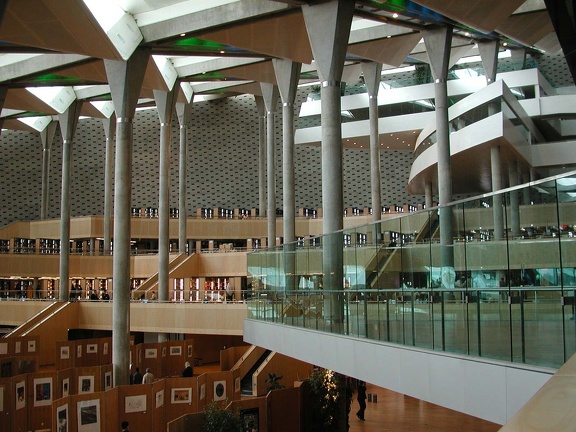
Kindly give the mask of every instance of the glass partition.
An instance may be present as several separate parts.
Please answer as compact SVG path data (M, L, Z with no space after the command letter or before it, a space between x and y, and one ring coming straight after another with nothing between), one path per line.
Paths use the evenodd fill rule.
M376 223L327 235L307 242L252 252L248 256L248 270L253 294L248 303L249 317L293 326L428 349L550 367L560 367L576 350L575 292L576 288L576 172L454 203L440 212L438 207L404 215L392 215ZM451 244L440 244L440 216L449 210L452 214Z

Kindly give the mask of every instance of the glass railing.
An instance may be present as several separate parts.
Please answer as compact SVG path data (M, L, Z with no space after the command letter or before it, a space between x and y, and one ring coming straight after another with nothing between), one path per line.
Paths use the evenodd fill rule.
M576 171L562 177L556 177L454 203L446 207L452 211L452 230L449 242L440 239L441 212L436 208L389 218L373 224L339 232L300 243L248 253L248 274L253 296L248 302L248 314L250 318L333 333L441 351L555 368L563 364L576 350L576 322L574 318L576 279Z

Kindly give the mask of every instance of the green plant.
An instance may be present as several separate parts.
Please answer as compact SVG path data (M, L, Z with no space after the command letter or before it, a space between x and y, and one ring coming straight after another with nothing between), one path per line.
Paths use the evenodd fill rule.
M269 372L268 377L265 382L269 384L266 391L270 391L284 388L286 387L278 382L284 377L281 375L277 375L274 373L270 373Z
M205 416L205 425L204 432L242 432L241 420L239 414L222 408L217 402L210 402L206 407L204 412Z
M352 396L352 392L347 379L342 375L330 370L317 370L309 378L310 387L313 398L311 408L313 428L314 432L330 432L348 430L348 415L350 411Z

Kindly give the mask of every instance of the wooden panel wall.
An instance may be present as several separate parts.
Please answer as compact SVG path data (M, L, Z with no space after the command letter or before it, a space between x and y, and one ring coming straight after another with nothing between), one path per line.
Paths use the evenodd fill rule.
M16 375L11 380L12 403L11 407L12 419L12 432L24 432L28 431L28 405L26 396L30 390L28 386L26 375Z
M12 408L14 404L13 397L12 388L12 383L11 378L0 378L0 399L2 402L0 405L0 430L5 431L11 431L12 429L11 418L13 417L12 412L13 414Z
M56 378L55 372L40 372L32 374L27 374L27 387L29 390L27 395L28 415L29 416L28 427L31 430L42 430L51 428L52 420L52 402L55 396Z

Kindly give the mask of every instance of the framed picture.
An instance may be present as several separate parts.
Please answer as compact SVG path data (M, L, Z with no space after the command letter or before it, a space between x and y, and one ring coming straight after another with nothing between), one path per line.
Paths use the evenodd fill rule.
M0 343L0 355L4 355L8 354L8 343L4 342L5 343Z
M171 401L173 404L186 403L191 403L191 395L192 389L190 388L173 388L172 390L171 397Z
M155 407L158 408L162 407L164 404L164 391L163 389L156 392L155 403Z
M105 342L103 345L103 355L108 355L108 342Z
M61 346L60 349L60 359L69 359L70 357L70 347L68 346Z
M240 416L242 427L242 432L259 432L259 412L258 408L249 408L251 409L240 410Z
M56 408L57 427L57 431L55 432L68 432L68 405L63 405Z
M66 378L62 380L62 397L68 397L69 395L69 378Z
M145 358L157 358L157 349L155 348L147 348L149 349L145 349Z
M96 398L95 400L81 401L77 402L77 428L78 432L100 432L100 401Z
M15 387L16 391L16 410L24 408L26 405L26 395L25 382L23 381L19 381L21 382L16 383Z
M16 341L15 344L15 353L17 354L21 352L21 341Z
M136 395L132 396L125 396L125 413L144 412L146 411L146 395Z
M193 356L193 345L188 345L187 348L187 357L192 358Z
M241 382L239 377L238 376L235 380L235 393L240 392L241 388Z
M93 393L94 391L94 376L79 376L78 379L78 394L82 394Z
M34 340L29 340L27 346L28 352L31 353L36 352L36 341Z
M112 372L110 371L105 373L105 390L108 390L112 388Z
M226 381L224 380L214 381L214 401L218 401L227 399L226 398Z
M180 346L173 346L171 347L170 348L170 356L178 356L182 355L182 347Z
M199 398L200 400L204 400L205 398L205 383L202 383L199 390Z
M97 350L98 346L97 344L88 344L86 348L86 352L89 354L93 354L97 353L98 349Z
M4 386L0 386L0 412L4 411L4 398L5 388Z
M34 379L34 407L44 406L48 406L52 404L53 395L52 394L52 380L51 376L46 378L40 378Z
M167 351L167 347L163 347L162 350L162 357L166 357Z
M82 345L78 345L77 348L77 356L78 358L82 357Z

